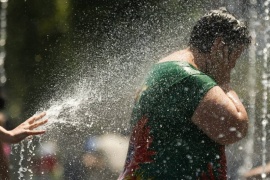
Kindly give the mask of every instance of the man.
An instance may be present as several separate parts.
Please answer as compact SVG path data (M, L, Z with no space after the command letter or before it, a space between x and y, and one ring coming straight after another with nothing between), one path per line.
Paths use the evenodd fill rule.
M193 179L226 179L226 168L225 145L233 143L243 138L247 132L248 122L247 112L236 94L229 85L230 81L230 74L242 52L250 43L250 37L246 26L223 8L217 10L212 10L200 19L195 25L191 34L188 48L174 53L164 58L155 64L145 80L143 85L137 95L132 115L131 123L133 128L130 140L129 149L124 170L118 179Z

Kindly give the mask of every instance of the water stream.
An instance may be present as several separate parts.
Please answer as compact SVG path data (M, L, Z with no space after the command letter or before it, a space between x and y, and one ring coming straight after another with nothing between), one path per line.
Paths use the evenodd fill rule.
M33 168L38 149L43 143L50 142L57 144L58 148L55 152L59 155L60 162L64 164L67 160L69 164L81 154L87 138L91 136L106 134L110 133L125 136L129 127L128 122L131 111L133 99L133 95L142 78L149 67L159 58L166 53L179 48L179 42L184 42L193 20L187 20L181 23L175 14L175 18L165 19L162 26L158 19L149 19L145 22L138 21L134 21L130 27L123 23L116 24L109 33L104 37L108 38L102 42L102 49L95 49L91 43L76 49L77 53L75 58L87 57L86 60L82 60L80 72L74 76L78 81L74 83L67 83L62 86L58 94L54 94L52 98L45 100L35 112L46 111L49 121L43 128L47 128L47 133L43 136L39 138L28 139L20 144L13 147L13 154L20 155L17 160L19 168L14 176L21 180L34 178ZM238 176L250 169L254 166L254 154L256 154L254 147L256 140L255 125L256 127L256 93L257 75L256 68L257 48L255 43L251 45L249 56L249 66L248 74L249 92L249 115L250 123L249 134L245 144L241 144L232 152L234 156L237 156L238 149L245 154L242 160L236 160L243 164L237 166L234 173L239 173ZM262 118L262 135L261 139L262 145L262 161L261 165L265 166L267 159L267 127L269 114L267 105L269 80L268 61L269 57L268 52L270 46L267 37L265 40L266 47L263 51L263 62L262 83L263 87L261 116ZM254 40L256 38L257 22L256 9L250 8L250 18L251 34ZM116 45L127 48L124 53L118 53ZM87 66L94 60L97 62L102 59L105 63L99 64L97 63L91 67ZM147 29L150 22L155 21L157 25L152 29ZM265 0L265 12L268 14L268 8L269 0ZM1 75L1 52L0 55L0 81L5 80ZM96 56L89 57L89 52L95 51ZM2 0L3 7L7 7L7 1ZM6 37L1 29L0 37ZM174 35L183 33L181 37L177 37ZM1 10L1 18L4 12L6 12ZM263 179L266 175L262 172ZM265 20L268 22L267 15ZM0 47L2 41L0 38ZM65 81L61 79L59 82Z
M268 30L269 28L267 24L269 21L269 5L270 1L266 0L264 3L264 19L266 26L266 30L264 31L265 37L265 47L263 50L263 61L262 80L261 82L263 87L262 100L262 109L261 116L262 122L261 120L262 128L262 139L261 137L262 145L262 162L263 170L261 176L264 180L267 176L265 167L267 163L267 127L269 116L268 106L269 80L268 81L269 77L270 74L268 64L269 58L270 38Z
M6 54L5 50L6 38L6 30L7 22L6 18L7 10L8 0L1 0L0 19L0 86L3 86L5 84L6 80L4 65L4 61Z

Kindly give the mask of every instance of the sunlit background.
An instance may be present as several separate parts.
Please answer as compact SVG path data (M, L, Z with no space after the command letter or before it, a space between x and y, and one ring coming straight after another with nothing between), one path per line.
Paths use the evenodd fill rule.
M52 0L48 1L26 0L1 0L0 23L0 71L1 97L5 102L5 107L2 111L8 115L7 128L11 129L33 114L42 111L46 111L50 122L46 125L47 133L40 138L34 137L14 146L8 156L10 161L10 174L12 179L61 180L116 179L122 168L126 153L129 134L129 119L132 107L134 93L150 67L161 58L169 53L186 47L190 30L198 18L209 10L223 6L240 18L248 22L253 39L251 47L242 56L232 74L232 85L247 108L250 119L249 135L243 140L226 148L227 154L229 179L237 179L245 172L254 167L261 166L266 166L270 158L268 151L270 144L268 120L270 116L268 107L269 81L270 77L268 67L269 57L269 9L270 5L268 0L166 0L87 0Z

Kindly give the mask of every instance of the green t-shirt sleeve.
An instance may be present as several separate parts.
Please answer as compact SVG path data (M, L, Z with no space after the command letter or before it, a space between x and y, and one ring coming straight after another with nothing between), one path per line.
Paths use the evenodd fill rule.
M186 108L187 112L191 116L192 116L195 110L207 92L213 87L217 85L217 83L210 77L204 74L194 74L185 78L181 83L181 90L183 93L181 94L185 95L181 97L182 101L184 104Z

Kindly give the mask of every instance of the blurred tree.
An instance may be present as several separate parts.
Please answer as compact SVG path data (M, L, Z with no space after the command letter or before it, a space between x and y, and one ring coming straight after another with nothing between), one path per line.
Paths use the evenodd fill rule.
M94 45L95 49L102 49L104 38L113 39L108 34L117 24L126 23L128 28L132 27L134 20L142 19L149 20L148 29L157 29L153 32L159 36L160 28L164 28L163 24L170 18L189 19L191 14L199 14L199 9L206 4L201 1L173 0L162 1L148 0L149 1L129 0L122 1L116 0L109 1L101 0L86 1L56 0L50 1L20 0L9 0L8 7L7 43L6 48L7 54L5 64L7 79L7 84L6 84L8 99L7 107L12 117L16 118L22 115L26 117L33 113L39 105L39 102L43 101L54 93L61 82L59 80L72 75L79 66L79 60L73 58L74 54L79 47L88 43ZM111 53L121 54L125 49L115 46ZM97 60L93 58L93 63L106 63L104 59ZM97 53L93 51L88 54Z
M23 115L29 116L33 111L35 107L38 105L42 95L46 94L44 90L49 89L48 86L53 86L55 75L53 72L56 71L55 67L61 63L57 61L57 57L66 53L62 44L68 43L69 22L70 8L68 0L41 1L29 0L10 0L8 6L8 14L7 19L8 23L7 28L7 41L6 48L7 54L5 64L7 78L8 110L13 117L16 118Z

